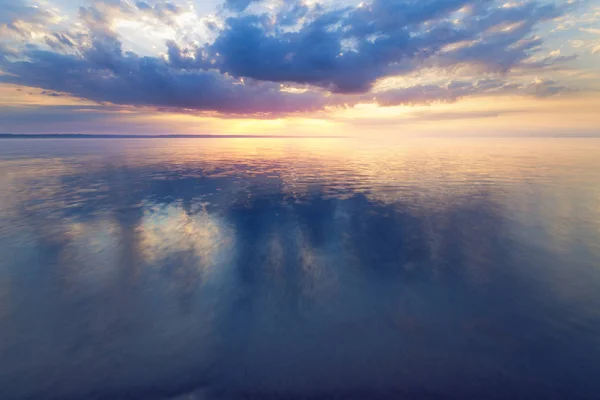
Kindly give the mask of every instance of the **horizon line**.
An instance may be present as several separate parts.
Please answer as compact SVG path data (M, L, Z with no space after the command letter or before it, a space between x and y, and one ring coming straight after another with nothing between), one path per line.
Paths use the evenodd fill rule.
M165 134L151 135L143 134L141 135L129 134L48 134L0 133L0 139L20 138L25 139L51 138L62 139L74 138L81 139L112 139L110 138L119 139L149 139L172 138L176 139L183 138L260 138L279 138L283 139L288 138L308 139L321 138L325 139L342 138L352 138L352 136L316 135L307 136L305 135L245 135L227 134L223 135L211 134Z

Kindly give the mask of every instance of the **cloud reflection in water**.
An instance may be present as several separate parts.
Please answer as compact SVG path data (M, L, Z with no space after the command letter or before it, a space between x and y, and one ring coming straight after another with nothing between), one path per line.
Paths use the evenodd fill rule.
M13 143L2 160L3 186L10 190L2 195L0 247L7 256L0 261L0 397L4 399L50 398L160 398L191 392L215 398L397 398L404 395L414 398L517 397L592 398L598 387L600 285L598 211L585 200L598 198L595 171L580 167L593 159L575 152L567 165L548 158L541 150L528 158L519 147L472 144L472 151L449 159L446 145L357 148L340 141L341 151L321 151L302 141L248 141L243 145L222 141L104 141L95 151L83 142L38 142L25 152ZM551 213L559 209L573 221L562 231ZM548 192L567 187L550 202ZM532 164L544 166L541 173L528 168ZM555 238L560 248L539 238ZM535 212L534 203L547 205Z

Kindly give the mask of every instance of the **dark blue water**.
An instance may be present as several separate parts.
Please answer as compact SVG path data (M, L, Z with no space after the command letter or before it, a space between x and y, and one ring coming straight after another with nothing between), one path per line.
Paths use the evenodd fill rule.
M347 139L160 139L120 140L4 140L0 142L0 400L44 399L599 399L600 390L600 139L427 139L381 142Z

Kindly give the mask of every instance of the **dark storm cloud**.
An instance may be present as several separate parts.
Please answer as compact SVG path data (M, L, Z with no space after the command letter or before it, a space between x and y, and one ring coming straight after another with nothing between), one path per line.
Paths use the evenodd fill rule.
M79 9L79 18L85 29L77 31L46 32L44 48L29 43L16 52L0 46L0 69L8 74L0 75L0 82L36 87L102 102L213 111L232 114L260 114L273 115L317 110L329 105L352 104L355 97L341 95L355 93L370 97L381 105L428 103L436 101L452 101L465 96L493 90L478 83L453 83L451 87L423 86L398 89L378 94L367 94L378 79L410 73L432 67L449 71L466 64L488 74L504 74L516 67L542 68L565 60L551 56L531 63L530 58L542 42L531 34L539 22L560 16L560 6L535 2L517 3L506 8L491 0L428 0L422 1L374 0L371 4L333 9L309 5L293 0L287 0L271 14L252 14L236 15L227 19L212 44L187 46L173 41L167 41L167 54L163 57L143 57L124 49L119 35L114 31L112 22L117 18L135 18L145 14L174 27L174 18L184 10L173 3L140 1L133 3L117 0L95 2ZM10 14L1 17L9 25L15 21L36 16L30 7L11 2ZM559 85L549 84L537 88L535 95L549 95L563 90ZM249 1L226 3L231 10L244 10ZM304 91L281 91L282 85L302 86ZM514 89L529 90L533 88L516 84ZM329 97L324 90L338 94Z

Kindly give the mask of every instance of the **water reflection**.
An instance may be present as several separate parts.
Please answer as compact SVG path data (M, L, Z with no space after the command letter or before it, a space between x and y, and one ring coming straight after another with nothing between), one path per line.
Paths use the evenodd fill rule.
M541 144L531 153L531 143L460 142L463 151L457 154L454 142L438 141L379 144L338 141L267 140L43 141L6 141L2 156L0 233L0 399L106 398L149 399L188 394L193 398L592 398L600 388L600 269L600 208L600 172L594 155L600 144L594 140Z

